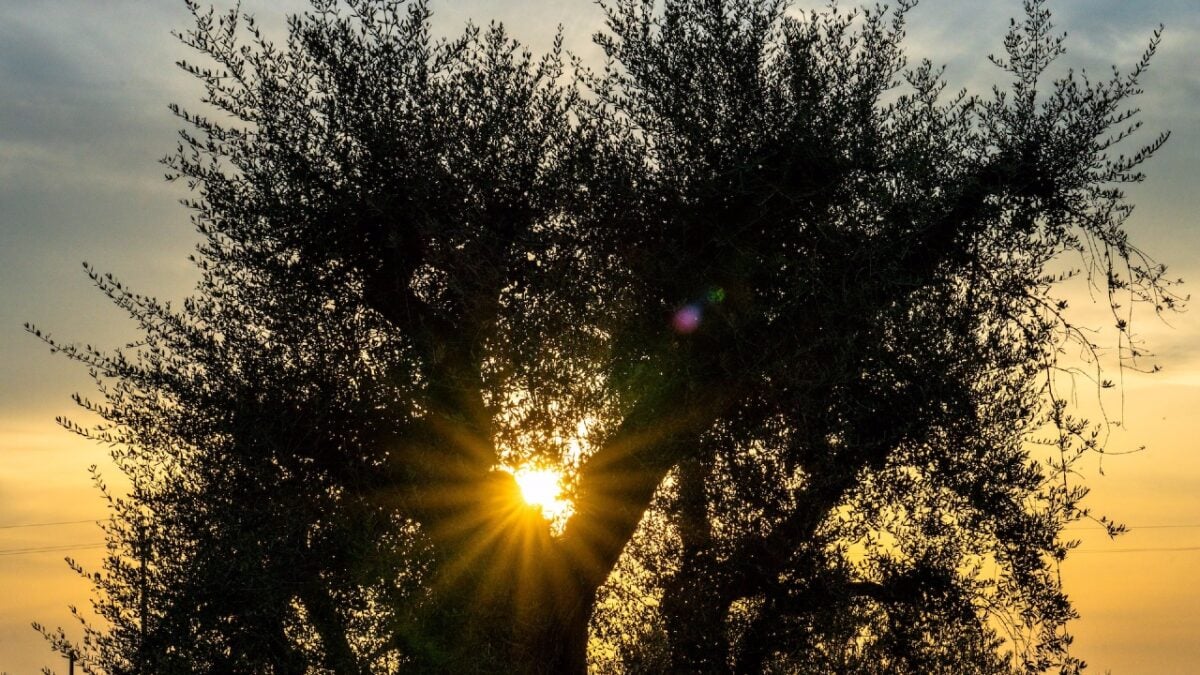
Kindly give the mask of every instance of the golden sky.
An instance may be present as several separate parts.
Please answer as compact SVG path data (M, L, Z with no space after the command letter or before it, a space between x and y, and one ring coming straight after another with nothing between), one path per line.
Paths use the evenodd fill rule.
M182 2L171 0L46 0L38 2L0 2L0 384L0 672L31 673L46 665L65 671L29 626L30 620L69 626L68 604L88 605L88 587L61 562L69 554L88 565L99 561L101 534L89 523L12 527L105 517L86 467L107 462L104 448L82 442L54 425L54 415L74 413L69 394L92 391L86 375L23 333L21 323L29 320L65 339L115 347L134 337L128 324L88 284L78 265L85 260L132 283L138 290L170 299L185 296L195 277L186 259L194 242L186 211L176 204L182 188L163 184L157 160L173 148L176 123L165 104L195 101L195 86L171 64L188 53L168 34L186 23ZM1063 567L1067 587L1084 618L1073 625L1076 653L1091 664L1092 672L1120 674L1194 672L1200 659L1200 595L1193 572L1200 563L1200 336L1200 316L1193 312L1171 318L1172 328L1146 316L1138 327L1164 371L1151 377L1126 372L1123 387L1105 407L1127 427L1112 436L1110 450L1149 446L1142 453L1110 457L1085 467L1095 509L1131 526L1130 534L1110 542L1098 528L1071 531L1083 543ZM1130 224L1133 239L1187 280L1200 280L1200 189L1200 7L1195 0L1060 0L1051 3L1058 25L1070 33L1065 64L1105 74L1108 64L1132 65L1158 22L1167 25L1163 46L1144 83L1145 141L1162 128L1173 131L1172 141L1148 167L1149 181L1130 191L1138 208ZM1009 16L1020 14L1020 0L924 0L910 17L910 54L946 64L950 86L983 90L1000 76L985 57L999 50ZM470 16L481 22L497 17L537 50L547 47L556 24L563 24L567 45L586 58L595 54L587 39L601 24L592 0L434 0L435 24L444 31L456 29ZM269 26L282 26L282 12L303 6L301 1L246 0L242 5Z

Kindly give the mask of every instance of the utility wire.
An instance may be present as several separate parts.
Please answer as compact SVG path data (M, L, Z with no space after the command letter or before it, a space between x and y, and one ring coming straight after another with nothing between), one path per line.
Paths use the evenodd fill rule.
M9 529L39 527L65 525L89 523L98 523L112 519L110 518L100 518L98 519L79 520L69 521L59 521L34 523L16 524L0 525L0 529Z
M102 547L106 545L105 543L82 543L80 544L72 544L10 549L0 549L0 556L11 556L40 553L90 549Z
M1181 547L1147 547L1131 548L1109 549L1076 549L1071 552L1075 553L1129 553L1152 552L1171 552L1200 551L1200 546L1185 546Z
M1126 532L1132 532L1136 530L1155 529L1189 529L1200 528L1200 524L1158 524L1156 525L1126 525ZM1093 531L1099 529L1104 529L1102 525L1097 524L1090 526L1074 526L1063 528L1063 531Z

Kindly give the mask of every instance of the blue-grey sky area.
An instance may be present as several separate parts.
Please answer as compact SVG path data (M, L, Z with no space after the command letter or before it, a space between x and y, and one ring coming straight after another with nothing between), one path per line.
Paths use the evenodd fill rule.
M89 284L80 262L113 272L141 292L177 300L187 294L196 276L186 259L196 241L186 210L177 203L186 188L164 182L159 159L173 150L178 122L166 109L171 101L195 106L199 88L172 63L191 54L170 35L190 19L181 0L0 0L0 355L0 671L27 673L46 665L65 670L29 626L29 621L69 625L68 602L86 606L88 588L61 563L65 553L87 562L98 560L100 533L87 524L16 528L9 525L77 520L104 516L85 467L106 461L105 449L80 442L55 426L54 415L72 413L70 393L93 391L85 371L54 356L20 327L27 320L61 338L111 348L135 338L132 328ZM1200 561L1200 469L1192 423L1200 409L1200 324L1194 312L1171 318L1171 328L1146 315L1142 329L1165 372L1153 377L1125 376L1123 417L1129 429L1114 436L1114 444L1148 444L1148 452L1111 459L1087 476L1095 487L1093 506L1133 525L1135 532L1112 543L1090 530L1077 533L1085 542L1064 568L1068 588L1084 616L1075 626L1077 652L1100 673L1192 672L1200 661L1200 597L1191 572ZM1144 81L1142 141L1170 128L1173 139L1146 168L1149 180L1128 190L1138 207L1128 227L1135 242L1195 286L1200 274L1200 68L1200 1L1051 0L1058 27L1069 33L1063 64L1105 77L1111 64L1131 66L1159 23L1167 25L1162 47ZM946 64L950 90L965 86L982 93L1005 78L985 57L1000 50L1009 17L1021 13L1020 0L923 0L910 16L910 55ZM434 0L435 27L442 35L459 31L467 20L500 20L536 51L548 48L557 25L562 25L567 47L596 64L590 35L602 27L600 9L590 0ZM285 14L307 6L300 0L245 0L242 8L257 15L268 32L281 33Z

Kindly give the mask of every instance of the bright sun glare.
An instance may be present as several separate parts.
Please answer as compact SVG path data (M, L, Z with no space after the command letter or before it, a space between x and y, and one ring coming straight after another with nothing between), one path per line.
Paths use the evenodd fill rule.
M543 469L522 468L513 471L513 476L521 491L523 499L531 505L540 507L544 516L548 519L555 520L567 515L571 508L570 502L562 499L561 472L549 469Z

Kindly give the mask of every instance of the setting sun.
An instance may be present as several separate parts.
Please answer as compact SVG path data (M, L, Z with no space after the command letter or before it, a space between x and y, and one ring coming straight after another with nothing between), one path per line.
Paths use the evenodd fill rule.
M521 491L522 496L528 504L540 507L544 516L548 519L554 520L567 515L571 508L570 502L562 499L561 473L551 469L543 469L523 468L512 471L513 476Z

